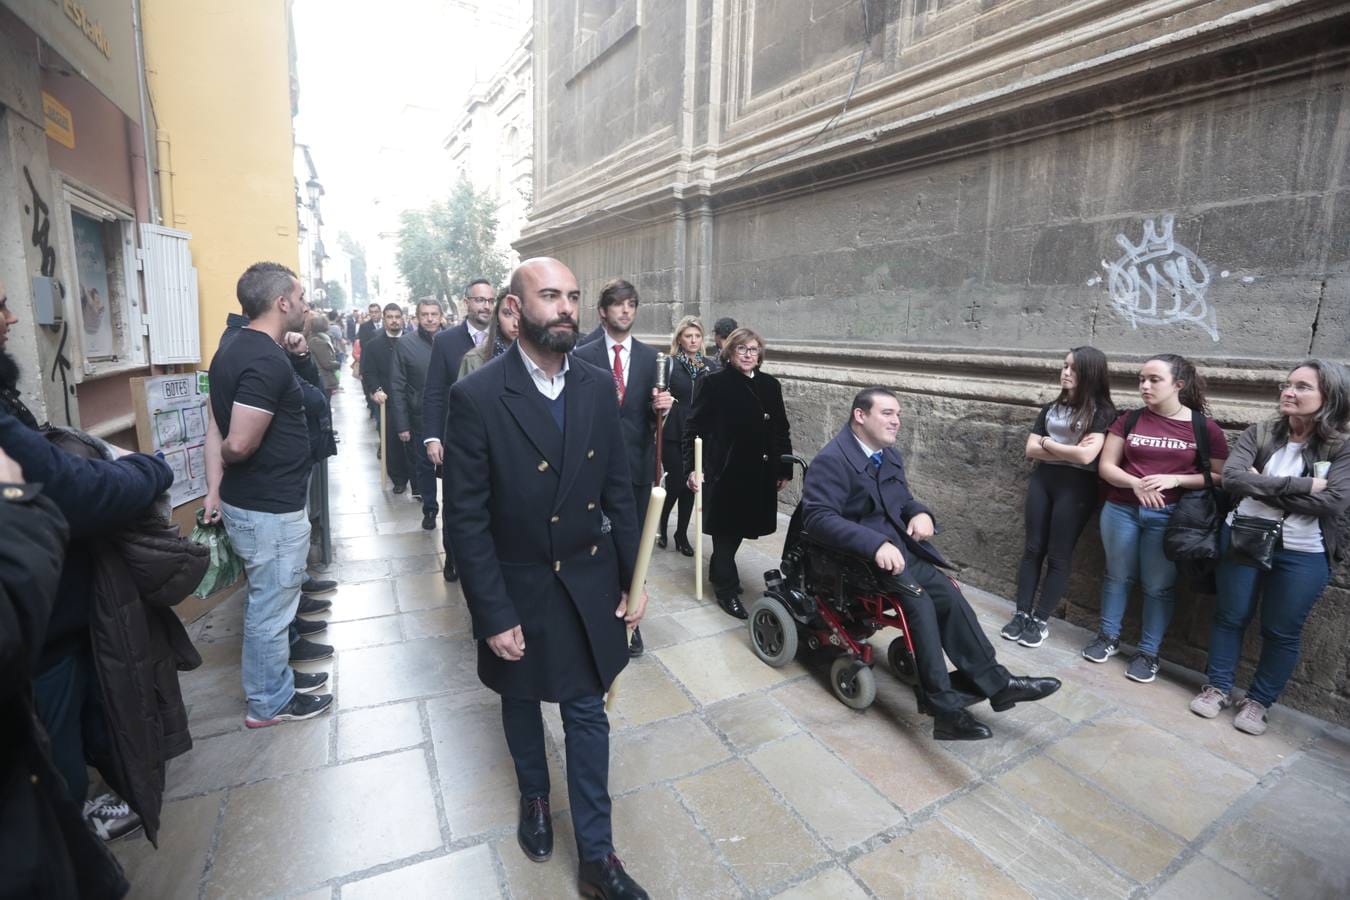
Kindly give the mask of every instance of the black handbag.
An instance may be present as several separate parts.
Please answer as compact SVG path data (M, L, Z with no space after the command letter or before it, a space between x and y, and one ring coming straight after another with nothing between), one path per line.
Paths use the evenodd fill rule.
M1283 519L1270 519L1252 516L1234 515L1230 528L1230 536L1227 559L1233 562L1268 572L1272 569L1275 555L1282 545Z

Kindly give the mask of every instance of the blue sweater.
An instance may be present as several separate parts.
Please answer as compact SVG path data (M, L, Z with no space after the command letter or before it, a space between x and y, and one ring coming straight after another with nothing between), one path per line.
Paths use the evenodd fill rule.
M173 481L172 471L161 458L137 453L114 461L81 459L57 448L43 435L32 430L8 414L0 410L0 447L22 467L27 482L43 484L43 493L52 499L70 523L71 542L59 583L54 610L38 671L43 671L78 645L87 632L92 573L89 541L131 521L141 514Z

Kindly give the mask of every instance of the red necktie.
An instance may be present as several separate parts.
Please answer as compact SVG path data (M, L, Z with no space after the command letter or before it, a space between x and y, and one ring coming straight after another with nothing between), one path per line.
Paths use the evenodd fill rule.
M614 354L613 373L615 384L618 403L622 405L625 393L624 374L623 364L620 355L623 348L622 345L615 344L614 349Z

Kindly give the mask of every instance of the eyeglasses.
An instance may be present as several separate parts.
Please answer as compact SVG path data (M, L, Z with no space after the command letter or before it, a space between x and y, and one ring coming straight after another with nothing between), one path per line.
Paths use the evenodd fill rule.
M1300 395L1305 395L1313 393L1319 389L1316 386L1305 383L1298 383L1284 382L1279 385L1279 391L1283 393L1291 389L1296 393Z
M758 357L761 353L761 348L757 347L743 346L738 346L734 349L736 354L743 357Z

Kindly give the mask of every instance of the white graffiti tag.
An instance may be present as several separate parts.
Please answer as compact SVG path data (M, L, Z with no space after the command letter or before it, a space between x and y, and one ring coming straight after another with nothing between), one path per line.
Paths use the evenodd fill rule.
M1215 312L1206 301L1206 293L1211 280L1208 268L1193 252L1175 241L1173 235L1174 216L1164 214L1159 230L1151 218L1143 223L1141 241L1136 244L1121 233L1115 239L1124 251L1123 255L1113 262L1102 261L1112 303L1117 312L1137 330L1138 325L1171 325L1191 323L1201 326L1215 342L1220 340Z

